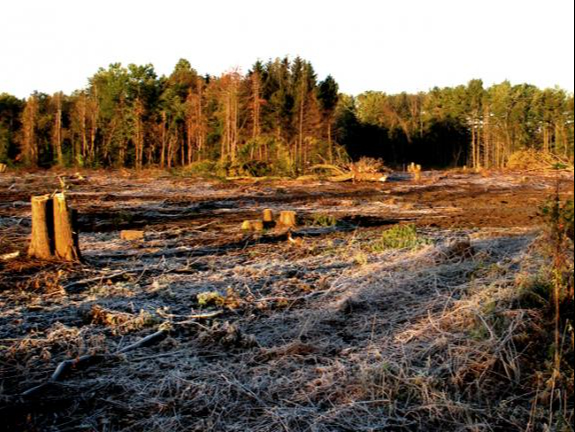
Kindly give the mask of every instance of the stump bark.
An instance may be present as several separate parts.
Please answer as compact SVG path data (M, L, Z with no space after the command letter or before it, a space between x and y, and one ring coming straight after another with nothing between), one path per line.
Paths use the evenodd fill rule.
M255 232L262 232L265 230L265 226L264 222L260 220L257 220L252 222L252 230Z
M32 234L31 241L28 253L30 257L45 260L49 260L54 258L54 252L55 248L54 241L53 206L53 202L48 195L31 198L32 208Z
M76 212L68 207L64 192L55 195L53 200L54 214L54 225L55 253L57 258L64 261L72 262L81 260L77 222L77 216Z
M35 197L31 199L32 209L32 235L28 253L30 257L45 260L57 260L73 262L81 260L77 222L77 213L68 207L65 194L56 194L52 199L49 195Z

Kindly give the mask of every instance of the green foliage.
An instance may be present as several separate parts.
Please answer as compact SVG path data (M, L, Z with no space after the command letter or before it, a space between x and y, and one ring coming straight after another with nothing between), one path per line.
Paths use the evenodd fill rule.
M219 169L217 162L207 160L205 161L201 161L195 162L180 169L177 173L182 176L187 177L211 177L215 176Z
M330 75L320 81L310 62L298 57L256 62L247 75L230 72L219 77L199 75L188 60L180 59L170 76L158 76L153 66L116 63L100 69L90 78L88 87L69 95L35 93L25 102L6 94L0 94L0 161L14 163L17 159L34 166L72 165L80 167L130 167L159 166L169 170L203 161L220 162L217 175L282 176L296 177L307 172L313 164L342 162L350 158L357 161L364 156L385 160L390 166L399 167L414 160L432 168L469 164L486 168L525 164L518 152L532 151L531 160L542 154L549 154L572 166L575 118L573 96L558 88L542 90L530 85L512 85L508 81L485 88L482 80L471 80L468 85L446 88L434 88L428 92L390 94L370 91L356 97L340 94L336 80Z
M203 307L216 306L220 307L224 305L227 299L218 292L204 292L197 295L198 306Z
M408 224L406 225L397 225L392 228L385 231L380 239L376 243L372 245L372 250L375 252L381 252L393 249L410 249L414 250L430 243L429 241L419 236L416 226L412 224Z
M338 222L337 218L331 215L325 214L313 214L311 218L311 224L312 226L321 227L335 227L338 223Z
M541 208L541 212L556 241L561 241L562 238L566 237L573 240L574 236L574 201L570 200L562 201L558 196L548 200Z

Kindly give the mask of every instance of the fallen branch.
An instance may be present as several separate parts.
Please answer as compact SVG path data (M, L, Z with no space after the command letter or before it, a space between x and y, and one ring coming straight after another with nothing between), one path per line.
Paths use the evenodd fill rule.
M189 317L187 321L176 323L163 323L158 331L141 339L136 342L114 352L115 353L104 355L87 355L79 357L75 359L69 359L62 362L57 366L54 372L48 380L44 383L29 389L19 395L23 398L29 398L34 396L56 383L62 381L65 376L73 370L76 370L108 360L117 359L123 355L136 350L154 345L160 342L168 336L170 329L173 325L181 325L191 323L194 319L211 318L220 314L214 313Z
M105 280L113 280L123 276L127 274L131 274L136 273L140 271L139 269L134 270L123 271L109 275L102 275L98 277L76 281L69 284L63 287L64 290L67 291L71 289L88 285L92 283L100 283Z
M115 352L112 356L117 356L121 354L125 354L132 351L136 350L140 348L147 347L159 342L165 338L168 334L170 330L163 328L154 333L132 344L127 346L122 349Z

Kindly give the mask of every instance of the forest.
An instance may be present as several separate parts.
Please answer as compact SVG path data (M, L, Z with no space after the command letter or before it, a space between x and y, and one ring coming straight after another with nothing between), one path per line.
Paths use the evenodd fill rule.
M427 168L469 167L504 168L514 153L528 149L549 153L568 160L573 158L574 128L574 96L559 88L541 89L528 84L514 85L507 81L487 88L481 80L450 88L432 88L428 92L394 94L372 91L355 96L340 93L337 81L330 75L321 81L310 62L297 57L256 62L246 74L232 70L220 76L200 75L187 60L179 60L170 76L158 76L152 64L123 66L119 63L98 70L88 81L88 86L69 95L58 93L52 95L36 92L25 101L5 93L0 95L0 163L25 167L134 168L156 167L167 169L185 167L192 172L258 176L295 176L303 174L314 164L361 158L365 156L383 160L390 167L401 168L414 160Z

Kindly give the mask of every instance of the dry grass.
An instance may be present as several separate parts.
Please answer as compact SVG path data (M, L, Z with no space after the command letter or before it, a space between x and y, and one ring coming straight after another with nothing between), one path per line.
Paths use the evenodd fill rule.
M556 155L549 153L544 153L534 150L524 150L513 153L510 157L507 164L507 168L513 170L524 170L551 171L558 165L562 165L568 170L573 171L573 160L568 158L562 158Z
M546 354L537 350L548 337L540 307L528 302L523 286L548 263L538 243L539 233L531 229L417 229L422 241L418 247L374 251L371 246L383 233L383 227L360 228L353 231L319 230L320 235L304 237L301 243L249 241L238 231L236 219L207 226L203 220L192 225L158 226L142 246L126 246L115 232L88 232L81 238L90 264L77 269L21 262L17 266L30 266L30 272L14 273L13 285L0 292L0 413L8 430L205 431L313 432L382 431L561 431L560 418L572 424L573 401L551 407L544 398ZM155 331L167 321L172 323L169 336L157 345L126 354L119 360L76 371L37 399L22 399L15 396L47 379L60 361L89 354L114 353ZM379 214L397 206L365 204L357 198L353 206L330 205L343 211ZM452 239L469 239L474 254L451 254ZM189 320L190 316L218 311L222 314L205 320ZM290 203L313 216L321 209ZM240 235L241 247L227 248ZM403 214L427 214L418 207ZM545 429L551 410L555 422ZM17 235L11 241L20 246Z

